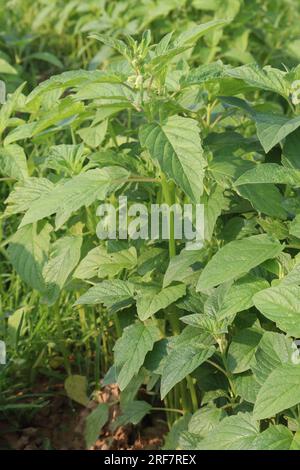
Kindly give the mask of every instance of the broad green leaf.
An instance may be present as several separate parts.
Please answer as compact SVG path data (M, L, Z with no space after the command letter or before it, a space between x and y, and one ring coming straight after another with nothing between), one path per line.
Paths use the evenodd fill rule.
M13 266L24 282L28 284L32 288L43 291L45 287L42 271L47 259L49 247L50 239L49 235L52 229L51 224L31 224L20 229L15 233L11 239L8 251L8 256Z
M84 152L84 148L83 144L79 145L69 145L61 144L50 147L48 156L45 162L45 167L53 169L59 173L63 173L70 176L77 173L82 169L83 163L85 159Z
M97 276L98 271L102 260L102 255L106 251L105 247L97 246L89 251L85 257L81 260L73 275L73 277L80 279L89 279L93 277Z
M74 277L81 279L88 279L98 275L100 278L108 276L112 277L116 275L124 269L133 269L137 263L137 258L136 249L132 247L128 249L112 253L108 253L106 247L99 246L89 251L85 258L81 261L74 274Z
M259 164L239 177L237 181L234 182L235 186L238 186L246 184L268 183L281 184L288 184L296 187L300 186L300 171L298 170L283 167L274 163L262 163L264 164Z
M170 259L169 265L165 273L163 283L163 287L167 287L169 285L174 281L183 282L187 279L194 275L195 272L203 260L204 256L203 250L185 250L185 249L180 252L180 254Z
M102 253L101 260L99 264L98 277L105 277L107 276L112 277L116 275L124 269L132 269L136 266L137 262L137 255L135 247L130 247L130 248L112 253L108 253L105 249Z
M205 201L204 197L203 204L205 204L204 211L204 238L209 241L211 240L217 219L221 215L222 211L228 207L228 199L225 198L224 193L224 188L219 186L215 186Z
M168 434L166 435L163 450L174 450L178 449L178 448L180 441L181 436L183 432L187 431L188 427L188 424L191 417L191 413L185 413L184 415L177 419L176 420L173 424Z
M268 377L259 391L254 408L254 415L256 419L262 419L269 418L283 411L300 403L299 387L300 387L300 364L283 364L274 370Z
M36 122L31 134L31 136L35 136L51 126L57 124L57 125L64 120L72 116L78 115L84 111L84 105L80 102L75 102L69 97L62 99L56 106L42 114L39 120Z
M187 30L180 34L174 43L176 47L188 44L189 45L193 45L199 38L208 33L227 24L228 24L228 20L222 19L217 19L196 26Z
M130 58L130 52L125 42L121 40L114 38L109 35L102 34L98 33L93 33L89 35L90 38L95 39L106 45L114 49L126 58Z
M55 66L55 67L62 68L64 67L63 63L53 54L48 52L35 52L35 53L28 55L27 58L31 60L34 59L40 60L51 64Z
M31 123L27 123L19 126L14 129L10 132L8 134L5 138L4 141L4 145L7 146L13 143L14 142L32 137L36 125L35 121Z
M137 272L142 276L156 269L160 271L163 270L168 258L168 254L166 250L162 248L154 247L148 247L147 245L147 249L143 252L142 252L138 258L138 267Z
M122 414L119 416L117 418L113 424L113 430L120 426L123 426L129 423L136 425L141 422L145 415L149 413L152 407L149 403L140 400L136 400L129 403L127 403L121 408Z
M98 199L104 199L108 191L114 189L112 187L114 179L118 180L127 177L127 171L121 168L108 168L90 170L74 177L63 184L59 185L59 189L55 186L51 192L41 196L39 199L35 200L26 213L19 227L21 227L51 215L57 212L56 221L56 229L65 223L71 214L83 206L88 206Z
M6 200L7 207L5 213L8 215L15 214L20 212L24 212L30 208L33 202L41 197L46 194L50 193L54 186L52 182L46 178L40 177L29 177L23 181L16 184Z
M121 106L125 106L131 108L134 101L136 97L134 90L131 89L119 83L91 83L86 85L83 87L79 87L78 91L75 96L74 99L78 101L87 100L102 100L103 104L111 106L113 103L118 108Z
M199 442L201 441L202 437L197 434L189 432L184 430L180 433L178 447L181 450L192 450L197 448Z
M280 424L278 425L272 425L264 431L258 435L252 444L251 450L290 450L292 443L293 439L293 435L291 431L284 426Z
M294 236L298 238L300 238L300 214L298 214L293 220L290 225L289 232L292 236Z
M258 278L250 274L248 274L237 281L232 285L228 291L225 296L218 312L218 318L221 320L233 316L240 311L246 310L253 306L253 298L254 294L260 291L269 287L268 283L265 279Z
M263 213L275 218L283 219L287 219L287 213L283 206L284 199L279 189L273 184L261 184L245 184L237 187L238 193L244 198L248 200L256 211Z
M188 426L189 432L199 435L202 437L204 437L210 433L219 423L222 419L226 417L226 413L223 409L218 408L214 405L209 405L201 408L193 414Z
M109 405L106 403L101 403L87 416L85 424L85 431L84 435L87 448L89 448L94 444L98 437L103 427L107 421L109 416Z
M17 73L16 69L5 60L2 58L0 58L0 74L11 74L16 75Z
M161 124L157 122L150 123L144 126L140 129L140 137L141 145L147 148L152 158L158 161L162 170L169 178L173 179L176 183L191 199L194 203L199 203L203 190L203 181L205 162L203 155L197 120L174 115L170 117Z
M23 84L19 86L13 94L9 95L0 109L0 135L2 134L4 130L7 126L9 122L10 117L15 110L18 109L19 104L21 96L22 96L22 91L25 85L25 81ZM7 145L6 140L5 140L3 145Z
M273 239L266 234L252 236L241 240L236 240L227 244L218 251L208 263L203 270L200 276L197 286L197 290L206 290L217 285L240 277L266 260L276 256L282 251L283 247L277 240Z
M258 137L266 153L267 153L276 145L280 142L287 136L297 129L300 125L300 118L299 116L292 118L285 116L272 114L258 113L255 115L255 119Z
M264 384L267 378L274 369L283 364L291 362L292 351L293 352L291 339L282 334L268 331L265 331L261 340L255 353L255 362L251 363L251 368L255 376L255 378L260 385Z
M250 449L259 432L258 424L251 414L247 413L238 413L237 415L226 417L200 442L197 448L199 450L243 450Z
M300 165L298 145L299 140L300 136L300 128L290 134L286 137L283 145L282 156L282 164L287 168L292 168L300 170Z
M291 442L290 450L300 450L300 434L299 430L294 434L292 444Z
M25 180L28 176L28 172L26 156L23 148L16 144L11 144L0 148L0 171L3 175L8 176L17 180Z
M148 352L152 350L154 343L160 339L160 333L158 328L153 324L147 325L141 322L135 322L135 323L125 328L122 335L115 344L114 351L115 364L117 368L117 381L121 390L124 390L131 380L139 371L144 362L145 357Z
M233 379L234 387L236 395L240 396L244 400L250 403L255 403L258 392L260 388L260 384L257 381L254 375L249 371L239 374L234 376Z
M89 127L78 130L77 133L80 136L84 143L90 147L95 148L99 146L103 141L105 137L107 130L107 120L102 121L99 125L93 127Z
M107 280L95 285L91 288L76 301L75 305L86 304L94 305L98 304L102 304L109 309L110 312L112 313L129 306L133 304L134 290L134 286L130 282L117 279Z
M227 359L228 366L230 371L235 374L247 371L251 366L255 352L263 334L255 328L249 328L240 331L233 337L228 350Z
M46 287L44 296L48 303L53 304L58 299L60 292L67 280L70 274L79 262L82 241L82 237L78 236L65 236L58 239L51 247L49 260L45 265L43 269L43 276Z
M255 64L250 64L232 69L226 70L226 75L239 80L243 80L248 85L255 88L274 92L279 94L286 98L289 98L290 86L288 81L285 77L285 72L268 66L261 68Z
M70 398L76 402L86 407L88 403L87 388L87 380L85 376L74 374L76 375L69 375L66 379L64 385L67 395Z
M187 327L179 336L175 338L170 351L164 363L161 379L161 398L163 399L172 388L203 363L214 354L215 348L212 344L212 339L210 335L206 333L199 333L198 329L191 327Z
M187 75L182 77L180 83L183 87L205 83L218 80L224 75L224 70L225 68L221 61L217 61L219 62L214 62L210 64L205 64L191 70Z
M75 70L73 71L67 71L62 73L58 75L54 75L47 80L42 82L28 95L27 100L27 105L31 104L39 97L44 94L57 89L64 90L70 88L78 87L87 83L94 82L99 83L103 82L114 83L119 83L125 78L115 73L108 73L104 71L96 70L91 71L85 70Z
M262 314L270 320L276 323L279 328L290 336L296 337L300 336L300 287L293 285L285 285L283 286L280 285L266 289L254 295L253 300L256 307Z
M143 321L150 317L160 310L164 309L184 295L186 291L186 286L182 284L178 285L165 288L158 292L154 293L141 290L136 298L137 311L139 318Z

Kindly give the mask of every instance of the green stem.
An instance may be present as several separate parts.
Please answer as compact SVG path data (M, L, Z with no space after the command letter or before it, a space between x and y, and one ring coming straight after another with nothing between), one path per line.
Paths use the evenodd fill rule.
M195 412L199 409L197 393L196 394L196 389L191 376L189 374L186 378L188 387L190 391L191 401L192 402L193 412Z
M165 202L171 207L175 202L175 186L173 182L172 181L168 182L165 177L164 174L161 174L161 181L163 194ZM176 247L174 235L174 214L172 210L170 213L170 220L169 243L169 254L170 258L176 256Z

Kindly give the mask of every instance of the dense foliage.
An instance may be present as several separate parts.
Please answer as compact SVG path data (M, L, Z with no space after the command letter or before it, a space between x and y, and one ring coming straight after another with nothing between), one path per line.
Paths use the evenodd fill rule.
M8 364L0 366L1 407L3 414L21 410L26 413L45 405L43 394L26 402L15 396L15 389L33 384L41 376L60 378L69 397L85 406L93 391L106 384L119 384L121 413L113 426L140 422L146 414L164 406L170 431L165 440L165 449L300 449L300 369L295 340L300 336L300 208L299 201L300 173L299 149L300 129L299 3L291 1L226 1L178 0L157 3L150 1L98 2L31 2L15 0L1 7L8 19L0 39L0 75L10 93L0 109L0 158L2 214L0 335L7 345ZM185 240L176 240L171 217L169 240L118 240L100 241L96 234L98 203L105 201L117 206L119 196L127 196L128 204L179 203L204 204L204 247L185 250ZM109 416L109 404L102 404L87 418L86 445L92 445ZM136 398L142 386L145 399Z

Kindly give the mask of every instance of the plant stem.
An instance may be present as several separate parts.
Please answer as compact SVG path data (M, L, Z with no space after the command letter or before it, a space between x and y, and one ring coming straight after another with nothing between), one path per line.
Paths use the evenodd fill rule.
M175 186L173 182L171 180L169 183L163 173L161 175L161 181L163 194L165 202L171 207L175 202ZM172 210L170 213L170 217L169 240L169 254L170 258L174 257L176 254L176 247L174 235L174 214Z
M188 387L190 391L191 401L192 402L193 412L195 412L199 409L197 393L193 381L192 377L189 374L186 378Z

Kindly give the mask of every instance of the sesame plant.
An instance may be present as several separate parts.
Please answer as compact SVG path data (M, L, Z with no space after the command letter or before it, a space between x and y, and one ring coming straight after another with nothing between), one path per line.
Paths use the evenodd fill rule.
M65 372L65 392L73 400L85 406L94 390L116 382L120 391L120 416L109 425L114 429L127 423L138 424L146 415L163 409L170 430L165 439L165 449L299 449L300 403L300 369L296 341L300 334L299 314L300 276L299 262L300 234L299 92L300 68L262 67L253 63L234 67L221 59L198 65L194 52L203 38L223 30L229 22L219 18L155 40L149 29L138 39L126 34L119 38L97 32L90 34L89 41L114 49L115 57L103 70L83 70L67 71L43 81L27 95L22 84L0 108L0 170L9 189L2 221L8 235L1 247L6 264L13 267L13 274L30 292L20 312L14 316L18 334L9 339L14 347L21 337L41 347L32 374L57 359ZM176 238L173 211L170 216L167 237L118 237L114 240L99 240L97 206L105 201L118 209L118 199L125 196L129 207L137 203L150 204L201 204L204 208L202 245L189 250L185 239ZM109 420L110 403L102 403L89 415L86 425L86 442L90 447ZM70 355L86 355L84 368L80 358L71 362ZM78 352L79 335L84 339ZM34 310L38 321L30 319ZM68 316L62 317L65 304Z

